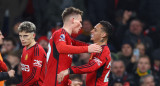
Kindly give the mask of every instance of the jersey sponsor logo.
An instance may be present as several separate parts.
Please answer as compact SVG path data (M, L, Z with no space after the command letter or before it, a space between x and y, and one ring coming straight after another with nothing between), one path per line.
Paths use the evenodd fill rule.
M25 60L29 59L28 58L28 53L25 57Z
M65 36L66 35L62 34L61 33L59 41L65 41Z
M99 60L101 59L99 59L95 57L94 56L94 60L98 65L99 67L100 65L100 64L103 62Z
M29 65L26 65L21 63L21 70L24 71L29 72L30 70L30 69Z
M33 66L41 67L42 65L42 61L38 60L34 60Z

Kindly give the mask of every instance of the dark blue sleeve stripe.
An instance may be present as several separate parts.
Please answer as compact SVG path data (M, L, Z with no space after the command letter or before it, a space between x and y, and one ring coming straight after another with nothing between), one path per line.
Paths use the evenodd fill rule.
M32 73L29 77L23 84L24 86L26 84L33 79L36 73L37 68L35 67L33 67L32 72Z
M94 61L93 63L85 65L86 66L78 66L77 68L81 69L86 68L88 68L94 65L95 63Z

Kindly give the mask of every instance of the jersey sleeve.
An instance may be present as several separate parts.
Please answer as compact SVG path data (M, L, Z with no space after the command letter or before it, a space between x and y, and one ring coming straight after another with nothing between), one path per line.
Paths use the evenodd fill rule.
M89 60L89 63L81 66L73 66L69 68L70 72L70 74L82 74L92 72L98 69L106 63L106 59L108 55L106 55L110 53L106 50L103 50L102 52L98 54L94 57L93 58L90 62Z
M66 54L64 53L76 54L88 52L88 46L77 46L67 45L66 42L66 35L62 33L56 33L54 37L54 42L59 53L61 53Z
M88 46L90 45L84 42L78 41L79 40L72 39L72 44L75 46Z
M32 64L33 66L31 75L24 81L16 86L28 86L32 85L37 81L39 80L40 74L42 70L42 66L45 66L43 65L42 65L45 60L44 60L46 56L46 54L44 50L42 49L44 48L38 47L38 44L36 48L35 47L34 55L34 59L32 60Z
M10 78L8 72L0 72L0 81L9 79Z
M8 69L6 65L3 61L0 60L0 71L7 72Z

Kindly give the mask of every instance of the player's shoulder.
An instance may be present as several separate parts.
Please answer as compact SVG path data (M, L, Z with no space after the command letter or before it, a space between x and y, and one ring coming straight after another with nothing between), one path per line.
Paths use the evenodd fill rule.
M61 28L57 30L53 33L53 35L58 34L66 34L66 31L63 29Z
M35 46L34 45L35 49L35 50L39 51L41 54L42 52L45 53L45 52L44 48L39 44L37 42Z
M101 46L104 52L105 51L110 51L108 45L105 45Z

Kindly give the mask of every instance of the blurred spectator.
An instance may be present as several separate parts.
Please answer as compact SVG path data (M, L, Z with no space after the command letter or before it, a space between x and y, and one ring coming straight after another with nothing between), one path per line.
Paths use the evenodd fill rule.
M132 43L128 42L124 42L122 45L121 50L122 51L117 53L117 54L120 60L121 59L125 64L126 65L128 65L129 62L133 54L132 55L133 51L133 47L134 48Z
M11 65L12 69L14 69L20 62L20 55L17 54L19 54L16 50L16 52L11 51L13 52L8 53L8 55L6 59L7 59L7 60Z
M84 42L90 42L90 34L91 36L90 32L93 28L92 24L91 24L90 20L84 20L82 23L83 27L82 25L82 33L79 35L78 35L76 39Z
M133 19L130 23L129 29L130 30L126 31L124 38L123 42L124 41L130 41L133 45L134 43L134 46L139 43L143 43L146 47L146 51L148 51L145 53L150 54L151 54L151 53L153 46L152 41L149 37L145 36L142 34L143 28L143 23L138 19Z
M125 66L122 60L115 60L115 62L114 60L112 64L111 73L109 79L109 86L118 86L120 85L115 85L115 83L118 84L116 83L121 83L122 85L123 86L123 85L128 86L135 86L133 80L134 82L133 77L133 76L129 74L125 71Z
M123 81L119 78L118 78L112 83L114 84L110 86L123 86Z
M140 56L142 56L146 55L146 48L144 44L142 43L138 43L136 46L137 49L139 49Z
M21 43L19 39L18 26L20 25L21 21L17 21L19 22L15 22L13 29L13 36L15 40L16 44L16 48L15 49L17 50L21 48L22 48Z
M151 65L150 60L148 56L141 56L138 61L137 67L134 72L133 70L132 72L134 76L134 82L136 82L136 86L139 86L140 82L139 84L139 81L142 76L146 76L147 75L152 74L151 67ZM159 79L159 76L154 76L156 81L157 83ZM130 70L131 70L134 68L130 66ZM129 69L128 68L128 70L129 70Z
M90 54L88 53L81 53L79 57L79 61L80 65L83 65L88 63L89 62Z
M15 42L14 38L10 37L6 37L8 38L5 38L2 46L1 52L4 57L5 58L6 58L8 53L12 51L15 51L16 44L16 40Z
M133 14L132 11L124 10L125 11L121 10L117 10L119 11L116 11L115 16L115 25L114 23L115 29L113 37L115 38L112 39L114 42L117 49L118 50L120 50L120 46L122 45L123 39L125 34L121 34L127 31L126 30L128 29L128 22L131 18Z
M160 48L156 50L155 50L152 55L153 59L154 59L153 69L153 73L158 76L160 76Z
M69 86L83 86L81 85L76 85L76 82L78 82L82 83L82 79L81 75L75 74L73 74L69 76L71 81L72 81L71 85Z
M140 86L157 86L155 84L154 77L151 75L148 75L141 77L140 82Z
M47 53L48 47L48 43L49 41L47 37L45 36L41 36L37 41L43 48Z

